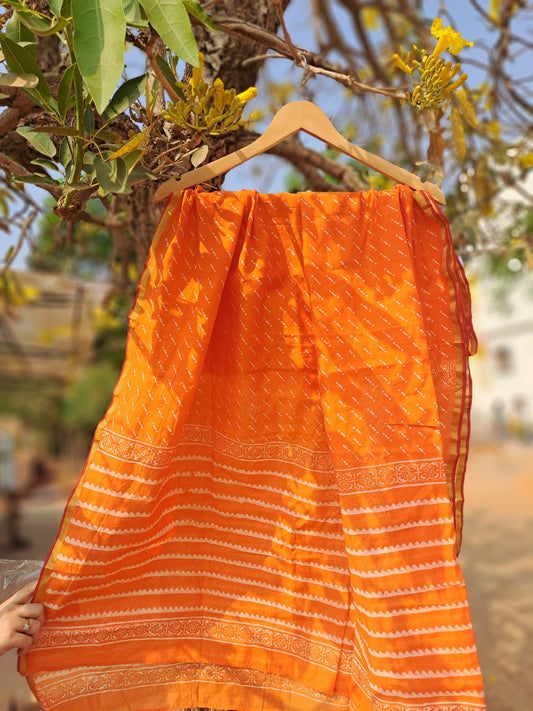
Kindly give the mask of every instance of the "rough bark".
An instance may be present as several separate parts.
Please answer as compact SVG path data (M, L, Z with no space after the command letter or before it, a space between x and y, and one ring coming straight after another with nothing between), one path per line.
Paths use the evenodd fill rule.
M264 47L252 40L222 31L215 32L196 22L194 30L199 49L205 56L204 73L205 80L211 83L218 77L222 79L226 88L234 88L238 93L255 84L262 61L253 62L243 66L244 60L264 53ZM158 222L160 218L163 206L152 202L156 186L144 183L134 187L133 194L115 202L125 213L130 232L135 242L140 264L144 263ZM280 23L279 13L273 0L250 0L237 8L239 17L271 33L276 33ZM240 136L233 132L216 139L210 140L210 150L208 160L213 160L232 151ZM235 0L218 0L215 7L217 14L228 15L236 14ZM153 156L154 165L159 160L158 156L162 151L161 143L154 143ZM182 161L176 173L186 171L191 165L186 161ZM175 130L175 136L185 142L192 138ZM219 188L224 178L222 175L214 185ZM289 4L289 0L283 0L283 8Z
M258 72L264 60L248 63L243 61L264 54L264 47L254 40L229 34L223 31L213 32L203 25L196 25L194 29L199 48L204 53L205 59L204 72L207 79L211 81L218 77L222 79L226 87L235 89L240 92L255 84ZM242 3L237 3L233 0L219 0L213 8L217 15L230 16L238 15L239 19L253 24L269 32L276 33L281 22L274 0L252 0ZM288 6L290 0L282 0L283 10Z

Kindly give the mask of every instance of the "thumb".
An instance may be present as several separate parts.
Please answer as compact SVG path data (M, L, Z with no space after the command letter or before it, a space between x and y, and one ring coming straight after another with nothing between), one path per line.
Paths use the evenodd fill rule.
M36 581L29 581L10 598L8 601L17 604L23 604L29 601L34 593L36 586Z

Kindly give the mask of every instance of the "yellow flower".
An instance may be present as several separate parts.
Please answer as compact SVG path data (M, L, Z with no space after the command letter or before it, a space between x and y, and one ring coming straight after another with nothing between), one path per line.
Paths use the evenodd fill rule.
M414 67L408 66L404 60L397 54L392 54L391 60L396 66L404 72L412 76L414 71Z
M243 106L251 100L256 97L258 92L256 87L249 87L248 89L238 94L237 94L236 98L242 106Z
M438 57L446 50L455 55L459 54L465 46L473 46L473 42L469 42L462 37L460 32L456 32L449 24L445 29L441 19L437 17L433 21L431 29L431 34L438 39L437 45L433 51L432 56Z
M223 110L225 101L225 90L223 81L219 77L213 82L214 94L213 102L215 109L215 111L220 114Z
M463 73L456 81L450 84L446 87L446 92L449 93L456 90L457 89L465 83L468 77L467 73Z
M445 86L457 75L461 68L461 64L457 63L453 67L451 62L446 62L444 65L443 70L440 76L440 82L441 86Z
M190 82L194 87L198 86L202 82L203 70L204 63L205 59L203 53L199 52L199 63L198 67L193 67L192 72L192 76Z

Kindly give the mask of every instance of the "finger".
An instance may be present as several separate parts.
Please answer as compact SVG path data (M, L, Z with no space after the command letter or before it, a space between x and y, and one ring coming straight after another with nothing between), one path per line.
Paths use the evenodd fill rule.
M18 650L18 655L26 654L31 648L33 645L34 641L32 637L22 633L16 634L15 648L16 646Z
M18 632L32 637L32 620L28 618L24 617L19 622Z
M18 612L21 616L27 618L40 619L44 616L43 607L40 603L27 603L19 607Z
M39 620L34 620L34 624L32 627L32 635L34 645L39 639L41 634L42 627L41 624Z
M16 592L8 601L17 604L22 604L28 602L31 598L35 590L36 585L36 581L30 581L23 587Z
M39 614L34 619L38 620L39 624L40 625L44 625L45 621L45 609L43 605L39 603L38 602L39 608Z
M41 604L37 606L41 612L41 615L37 617L30 617L26 615L22 618L19 631L28 636L32 636L35 643L40 636L42 627L44 620L44 615Z

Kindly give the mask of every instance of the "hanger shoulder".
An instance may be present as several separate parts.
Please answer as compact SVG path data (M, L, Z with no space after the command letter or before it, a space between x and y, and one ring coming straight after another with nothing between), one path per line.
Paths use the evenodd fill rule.
M439 204L445 204L445 199L438 186L428 182L423 183L419 177L380 157L352 144L339 133L321 109L310 101L296 101L285 105L276 113L268 127L260 137L247 146L212 162L186 173L178 180L172 179L163 183L155 192L155 202L162 200L174 191L188 188L202 182L206 182L234 168L255 156L265 152L281 141L302 130L319 139L368 167L379 172L398 183L405 184L413 189L427 191Z
M351 143L335 129L333 125L319 107L309 102L296 102L294 103L308 104L310 108L305 110L303 122L301 128L311 135L322 140L332 147L355 159L362 164L376 171L398 183L407 185L413 189L429 192L435 200L441 204L446 203L443 193L435 184L428 182L422 182L418 176L394 164Z

